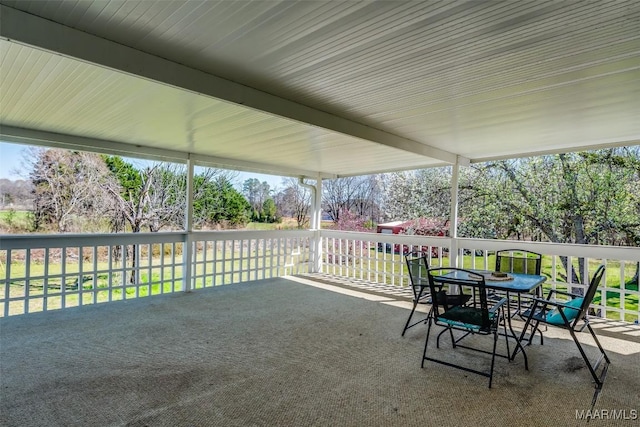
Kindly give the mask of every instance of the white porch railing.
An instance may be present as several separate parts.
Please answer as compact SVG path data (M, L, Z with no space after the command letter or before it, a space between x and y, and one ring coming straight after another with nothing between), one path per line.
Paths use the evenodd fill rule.
M603 317L631 322L639 320L638 300L640 296L637 284L630 283L640 258L640 248L570 245L509 241L394 235L323 230L319 232L303 231L243 231L152 233L98 235L5 235L0 238L0 315L5 316L73 307L287 275L316 271L340 277L400 287L407 286L408 278L402 252L419 249L428 252L430 266L449 266L450 254L456 253L458 266L469 268L493 269L495 250L518 248L531 250L544 255L543 274L548 276L545 287L578 288L585 286L566 278L561 256L577 267L582 264L582 277L602 262L608 268L599 293L592 307ZM321 239L322 257L319 265L314 265L313 241L318 235ZM191 251L184 251L185 243L189 243Z
M0 316L5 316L52 310L148 296L285 275L308 272L310 231L267 231L263 232L224 231L220 232L111 234L107 235L8 235L0 237ZM191 245L192 261L186 258L185 241Z
M190 234L190 240L194 246L194 256L191 288L201 288L268 278L309 272L310 249L310 240L313 234L309 231L223 231L219 232L195 232Z
M450 247L450 239L441 237L413 236L322 230L323 243L323 264L321 271L327 274L376 283L397 286L406 286L409 282L404 259L400 254L416 250L424 250L429 256L430 267L448 266L448 259L444 262Z
M182 251L185 233L154 233L148 234L73 235L37 235L3 236L0 240L0 273L4 273L0 298L3 316L66 308L178 291L182 288Z
M578 269L581 264L580 277L590 277L599 264L605 264L606 272L592 306L596 313L603 317L637 323L640 317L638 283L632 282L640 256L640 248L561 244L531 242L415 236L328 231L322 231L324 252L322 273L388 285L403 286L409 282L402 252L420 249L428 253L430 267L449 266L450 253L456 252L457 267L493 270L495 262L495 251L503 249L526 249L543 254L543 273L547 278L544 289L570 289L574 292L587 286L582 283L573 283L572 274L567 277L561 258L566 257L568 263ZM585 262L579 263L581 257Z
M637 271L637 265L640 260L640 248L587 245L575 245L529 242L470 239L458 239L459 256L458 261L460 267L464 261L466 267L485 269L493 269L494 263L489 254L501 249L526 249L543 255L543 274L548 276L545 288L559 289L582 293L586 290L588 280L600 264L605 265L606 271L595 298L591 306L601 317L638 323L640 317L639 300L640 294L638 287L637 277L632 281ZM579 273L579 277L583 278L582 283L574 283L574 275L566 273L564 264L572 266ZM463 253L481 255L463 257Z

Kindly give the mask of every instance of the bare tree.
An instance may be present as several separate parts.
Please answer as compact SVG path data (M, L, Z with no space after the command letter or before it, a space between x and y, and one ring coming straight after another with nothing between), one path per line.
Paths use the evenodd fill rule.
M184 165L173 163L163 163L153 168L148 178L150 182L150 191L147 192L147 197L148 205L146 209L148 213L146 221L150 232L156 232L165 227L176 229L183 229L184 225L186 196L186 169Z
M340 214L347 211L352 212L361 217L376 220L379 215L379 199L378 182L376 176L361 176L357 177L346 177L323 181L323 207L332 220L337 223L340 219Z
M286 216L295 218L297 223L298 228L302 228L308 223L311 198L310 192L305 188L299 185L298 181L294 178L283 178L282 183L284 189L277 193L275 200L278 210L278 214L282 217Z
M118 185L109 187L110 192L118 204L118 211L126 221L130 227L132 232L136 233L140 232L145 224L148 225L151 221L150 204L151 198L149 194L152 185L154 181L153 176L157 165L140 170L141 186L137 189L129 189L128 194L122 194Z
M32 148L30 152L35 161L30 175L34 193L34 219L36 228L49 224L54 226L59 232L68 232L72 226L74 219L82 217L95 221L103 217L106 207L110 205L109 189L117 185L115 181L100 156L92 153L53 149Z
M150 196L151 187L154 181L153 176L157 166L148 167L141 171L139 175L141 184L139 188L129 188L127 193L123 194L119 185L108 188L113 197L116 201L118 208L115 212L115 219L112 223L117 226L124 226L122 219L127 222L133 233L139 233L142 229L143 225L151 223ZM138 245L133 244L131 248L131 268L132 272L129 278L130 283L138 283L138 274L136 274L136 268L138 261L139 249Z

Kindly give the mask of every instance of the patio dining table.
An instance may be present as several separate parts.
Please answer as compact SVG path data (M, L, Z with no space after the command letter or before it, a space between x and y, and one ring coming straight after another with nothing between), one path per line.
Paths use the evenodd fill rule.
M541 275L537 275L514 273L509 273L504 277L496 277L492 275L493 271L486 270L469 269L469 271L485 276L485 284L486 288L495 291L520 295L529 293L539 295L541 290L542 284L546 281L546 277ZM464 272L458 270L446 275L451 278L463 280L467 278ZM513 338L517 340L519 335L515 333L511 320L512 315L506 316L509 329ZM510 360L514 359L518 351L518 346L524 352L523 347L520 342L511 355ZM511 299L507 297L507 311L511 314ZM525 359L527 354L524 354Z

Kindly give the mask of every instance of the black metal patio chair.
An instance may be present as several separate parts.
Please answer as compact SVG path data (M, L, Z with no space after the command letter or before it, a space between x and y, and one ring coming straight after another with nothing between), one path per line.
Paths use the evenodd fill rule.
M426 323L431 313L431 307L426 317L421 317L420 320L410 323L419 304L431 304L431 294L429 290L428 273L429 268L428 261L428 254L423 251L414 251L409 253L405 254L405 261L407 265L410 280L410 284L413 294L413 306L402 332L403 337L406 331L414 326L421 324ZM468 295L460 296L449 296L449 303L465 304L471 297Z
M405 254L405 261L407 265L410 280L410 284L413 294L413 306L402 332L402 337L408 329L419 324L426 322L430 314L413 323L411 321L418 305L419 304L431 304L428 286L428 259L427 255L420 251L416 251Z
M496 252L496 256L495 271L509 273L518 273L525 274L540 275L541 269L541 262L542 256L538 253L530 251L518 249L508 249L506 250L500 250Z
M496 251L495 272L527 274L536 275L541 275L541 267L542 255L538 253L530 251L517 249L508 249ZM521 295L517 294L517 299L513 301L517 308L515 313L519 313L522 309L522 304ZM506 293L506 297L510 299L509 293Z
M605 266L601 265L594 274L584 295L580 295L551 289L546 299L538 298L533 298L532 307L525 314L527 319L520 337L520 343L524 339L528 327L532 326L533 335L540 324L543 324L568 330L591 374L595 383L594 404L604 383L610 360L605 352L589 322L589 307L592 302L605 271ZM582 332L586 327L589 331L600 353L594 363L591 362L578 338L577 333ZM557 294L566 296L571 299L564 301L553 300ZM604 362L600 375L597 372L603 360Z
M433 306L431 314L428 319L428 325L421 367L424 367L425 360L434 362L484 376L489 378L489 388L491 388L496 355L511 360L510 356L507 325L504 308L506 297L490 306L487 297L487 290L484 276L467 270L455 268L435 268L429 270L428 275L429 285ZM490 370L481 370L474 367L460 365L448 360L438 359L427 354L432 323L445 328L436 337L436 347L440 349L440 338L444 333L449 332L453 348L459 347L491 355ZM471 335L484 335L493 337L492 351L488 351L482 348L464 345L459 342ZM504 328L504 333L507 350L505 354L497 354L498 330L501 324ZM520 345L525 361L525 366L528 370L527 358L524 350ZM465 304L451 302L466 300ZM460 336L454 337L454 330Z

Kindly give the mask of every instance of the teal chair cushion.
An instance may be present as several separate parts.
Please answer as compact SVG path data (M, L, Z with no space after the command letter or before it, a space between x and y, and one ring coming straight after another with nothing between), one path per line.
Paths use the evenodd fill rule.
M576 318L579 313L579 310L584 300L583 298L575 298L571 300L564 303L563 304L569 307L576 307L574 308L563 308L564 313L568 321L570 322ZM564 321L560 312L558 308L555 308L547 313L546 318L546 322L551 324L558 325L564 325Z
M438 316L438 320L449 325L465 328L471 330L480 330L483 325L482 322L482 310L478 308L461 306L456 306ZM494 321L496 314L495 312L488 312L490 322Z

